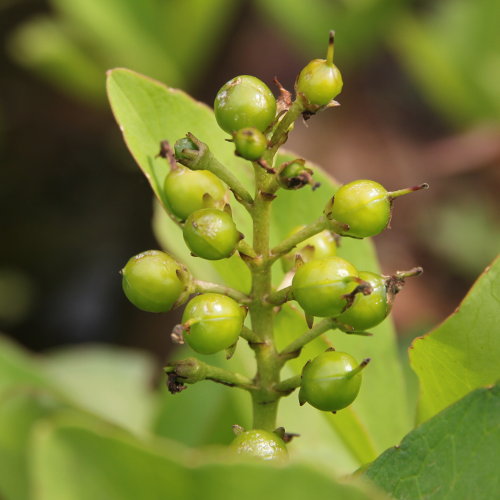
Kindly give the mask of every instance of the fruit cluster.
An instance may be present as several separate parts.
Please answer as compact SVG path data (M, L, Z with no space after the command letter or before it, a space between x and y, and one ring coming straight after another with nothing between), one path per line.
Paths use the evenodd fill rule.
M294 99L277 81L280 95L277 101L267 85L256 77L244 75L233 78L218 91L214 105L215 119L234 144L235 154L251 162L255 173L256 193L252 196L237 176L218 161L203 142L189 133L171 148L167 141L162 141L160 155L171 164L163 186L164 207L182 230L185 243L193 255L208 260L225 259L235 254L242 258L252 274L252 289L248 295L222 285L195 280L184 266L162 251L151 250L132 257L122 270L123 289L129 301L146 312L165 312L188 301L180 324L175 329L171 338L202 354L212 354L225 350L229 358L241 336L255 352L258 373L251 378L201 362L195 358L171 363L166 369L169 389L174 393L184 389L185 385L208 379L247 390L252 396L254 412L254 430L239 433L233 445L237 452L267 458L284 457L289 434L274 430L279 399L299 388L299 402L309 404L322 411L335 412L351 405L360 390L362 371L370 359L358 363L350 354L329 349L306 364L300 376L280 380L280 370L288 360L298 356L303 346L328 330L338 329L346 333L369 335L366 331L382 322L389 314L394 296L401 288L406 277L419 274L420 268L388 277L355 268L350 262L336 255L339 237L363 238L377 235L388 226L394 198L427 187L423 185L391 192L372 180L357 180L341 186L315 222L295 229L277 247L269 248L269 215L272 202L280 189L299 189L308 184L317 187L312 178L313 172L300 158L278 165L274 157L300 115L306 118L337 103L333 100L342 89L342 77L333 62L333 36L331 32L326 59L312 60L297 76ZM273 318L280 306L294 299L303 310L310 329L281 351L277 350L273 336ZM235 225L230 204L230 191L252 217L254 225L253 242L247 242ZM271 286L271 266L280 259L289 284L275 291ZM247 312L251 320L251 328L244 325ZM324 318L315 324L313 318Z

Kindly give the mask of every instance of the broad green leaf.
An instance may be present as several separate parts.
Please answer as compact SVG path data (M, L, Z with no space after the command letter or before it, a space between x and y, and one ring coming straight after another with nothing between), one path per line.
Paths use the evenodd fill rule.
M234 438L232 427L235 423L246 428L250 427L251 404L250 399L244 391L223 387L210 381L205 381L188 387L188 389L178 394L169 394L164 383L158 397L159 401L153 424L153 429L158 435L178 441L188 446L196 447L213 444L229 444ZM228 362L221 352L217 355L204 356L197 354L198 358L212 365L234 370L241 371L241 364L234 359ZM182 359L193 355L192 351L185 347L175 351L175 359ZM240 357L244 342L240 341L237 350L236 357Z
M420 381L420 394L418 412L419 421L426 420L476 388L496 382L500 377L500 336L498 335L500 320L500 258L498 258L484 271L455 312L433 331L415 340L410 348L410 362Z
M212 111L183 94L128 70L118 69L108 74L108 92L113 110L131 152L148 179L158 199L162 200L162 183L167 171L164 160L155 158L160 140L167 138L171 142L191 131L210 146L213 153L228 167L239 172L247 186L251 187L250 170L234 155L233 147L224 140L227 136L217 127ZM355 405L336 420L328 416L330 427L343 436L342 440L331 431L325 437L335 444L331 455L338 456L353 455L359 464L373 459L377 453L398 441L412 427L404 382L393 331L389 321L374 330L374 337L366 338L335 334L331 337L337 348L347 350L359 359L370 357L374 359L366 374L362 392ZM297 225L311 222L319 216L335 189L333 181L317 167L311 166L316 169L315 178L323 184L318 190L304 189L298 192L280 192L274 203L271 227L271 244L276 244ZM248 273L244 265L236 258L217 262L213 267L215 274L209 272L211 264L189 257L178 228L158 209L155 216L155 231L162 245L188 264L193 273L201 277L212 276L237 288L248 289ZM362 270L378 271L378 266L372 245L366 241L344 239L340 253ZM296 314L277 326L277 336L296 336L305 330L303 315ZM238 203L232 205L238 227L250 237L250 219ZM324 349L324 344L320 341L305 352L299 363L294 365L297 372L306 358ZM236 358L245 370L252 365L251 353ZM274 283L278 285L283 275L278 263L274 275ZM291 409L281 413L282 423L286 425ZM291 152L281 155L279 161L291 159ZM343 464L352 463L352 457Z
M242 160L235 157L233 147L224 140L228 137L217 125L212 112L208 107L195 101L182 91L168 88L160 83L128 70L117 69L109 72L107 83L108 94L115 117L122 131L127 146L148 180L157 198L165 204L162 187L168 168L164 159L156 158L161 140L167 140L173 143L190 131L209 144L213 153L228 167L241 172L242 180L251 186L251 172ZM186 263L191 271L201 279L211 279L219 275L231 285L248 292L250 284L249 272L243 262L236 257L223 261L213 262L214 272L200 259L189 256L179 228L164 214L156 213L155 226L161 243L175 255ZM247 237L251 237L251 222L249 217L237 203L232 203L234 219L240 229Z
M77 406L120 426L138 433L148 432L151 423L154 399L150 386L155 374L155 366L152 358L144 353L116 347L94 346L85 346L62 349L54 352L42 359L41 366L54 387L64 394Z
M102 102L104 98L102 88L102 71L93 59L74 41L68 35L67 31L60 24L45 16L40 16L34 18L23 25L15 32L9 41L9 49L13 58L20 64L31 68L48 81L60 87L71 95L95 102Z
M19 63L38 73L55 85L72 95L101 105L105 97L102 82L103 73L110 67L126 66L169 82L170 85L183 85L192 86L208 69L240 4L231 0L185 0L181 2L169 0L50 0L53 14L30 18L16 30L9 41L14 59Z
M52 500L56 499L79 500L97 499L110 500L175 498L180 499L185 498L188 487L186 473L181 466L154 449L147 449L140 443L107 426L85 423L71 418L61 417L39 425L33 437L32 446L32 473L34 500Z
M24 385L29 385L35 387L50 387L50 384L44 376L43 372L37 364L35 359L26 352L5 337L0 336L0 394L9 389L15 386Z
M294 48L304 54L314 58L325 57L328 37L328 32L332 29L336 31L336 48L335 59L340 68L351 67L362 59L368 58L383 47L381 43L400 12L405 2L394 0L376 0L349 2L326 2L322 0L309 0L305 2L300 0L261 0L258 3L262 11L272 18L271 22L284 31Z
M500 498L500 484L498 480L500 439L500 385L489 388L476 390L420 426L406 436L399 446L386 451L368 468L366 475L391 495L395 500L438 500L445 499L462 500L489 499Z
M35 422L48 416L61 407L61 403L49 392L41 388L36 389L18 386L2 394L0 398L0 497L9 500L21 500L29 498L28 466L28 447L31 430Z
M430 104L447 117L459 125L464 125L486 121L498 122L500 107L500 89L497 83L500 76L499 52L500 48L500 32L495 21L500 15L500 3L496 0L479 0L472 2L465 0L456 0L452 2L439 2L431 9L425 11L420 15L403 15L392 27L392 47Z
M178 500L201 498L208 500L228 499L285 498L291 500L309 497L319 499L341 498L345 500L382 500L386 498L384 494L358 479L340 483L318 470L299 464L279 468L267 463L229 463L227 456L224 463L208 463L202 454L188 456L184 451L168 442L146 445L103 426L85 425L69 419L60 418L39 426L33 444L33 469L35 500L53 500L57 498L72 500L104 499L109 500L156 500L160 498L172 498Z

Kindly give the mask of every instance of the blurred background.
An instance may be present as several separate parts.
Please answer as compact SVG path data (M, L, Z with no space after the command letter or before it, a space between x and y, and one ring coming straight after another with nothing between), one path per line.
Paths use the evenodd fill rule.
M422 264L426 274L410 282L394 307L394 319L403 344L450 315L477 276L500 249L499 206L500 168L500 3L496 0L406 0L85 0L0 0L0 329L35 351L60 345L101 341L148 349L161 360L169 348L169 328L178 315L151 315L137 310L123 297L118 271L131 256L143 250L158 247L151 228L152 198L150 187L128 153L107 104L104 86L106 69L119 66L128 67L185 90L210 105L219 87L236 74L253 74L271 85L274 75L291 90L297 73L311 58L324 57L329 29L336 29L336 62L343 74L344 90L338 99L342 107L324 113L293 130L287 148L322 166L341 182L368 177L393 190L427 181L432 189L397 201L391 229L374 238L385 274Z

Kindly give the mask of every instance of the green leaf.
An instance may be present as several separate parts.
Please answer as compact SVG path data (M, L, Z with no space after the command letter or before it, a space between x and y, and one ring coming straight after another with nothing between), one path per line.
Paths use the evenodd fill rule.
M227 135L217 126L213 113L207 106L195 101L182 91L168 88L158 82L128 70L118 69L109 72L107 83L108 94L115 118L120 126L127 146L148 180L157 198L166 206L162 187L168 168L165 160L156 157L161 139L173 143L190 131L209 144L213 153L228 167L241 172L241 180L251 186L252 173L243 160L237 158L231 145L225 141ZM248 291L250 284L250 274L245 264L237 257L213 263L211 269L202 259L191 257L183 240L181 230L160 210L156 210L154 224L160 242L188 266L192 273L200 279L213 280L220 276L229 284L244 291ZM238 227L247 237L251 237L251 220L238 203L232 202L233 216Z
M128 70L118 69L108 73L108 92L113 110L128 147L148 179L158 199L162 200L162 184L167 171L164 160L155 158L160 140L166 139L173 142L190 131L209 145L212 152L229 168L240 173L243 181L250 189L252 174L244 162L235 157L232 145L225 141L226 136L218 127L211 110L184 94ZM331 461L338 470L349 471L347 467L374 459L377 453L397 442L411 427L411 418L394 333L390 321L374 329L375 335L369 339L336 333L330 336L337 348L350 352L359 359L370 357L374 360L366 372L362 391L352 410L345 411L338 419L327 415L326 437L332 444ZM273 204L271 227L271 244L276 244L297 225L309 223L316 219L335 190L334 182L317 167L309 164L315 171L315 178L323 185L317 190L281 191ZM162 245L185 262L197 277L224 281L237 288L248 290L249 278L246 266L236 257L211 264L189 257L178 227L158 208L155 215L155 231ZM345 238L342 243L340 255L347 258L361 270L379 271L373 247L370 242ZM277 319L277 341L299 335L306 329L302 313ZM247 236L251 236L250 219L240 205L233 201L233 212L238 226ZM324 350L325 344L320 340L306 350L295 368L298 373L307 358ZM236 367L252 368L252 354L239 348L234 361ZM300 409L296 407L280 411L281 422L286 425ZM278 284L284 275L278 263L273 270L273 283ZM302 428L319 428L314 417L310 417L314 423L302 422ZM294 158L290 152L279 156L279 162ZM338 456L346 458L339 464ZM302 429L291 429L298 432Z
M29 498L28 465L28 449L30 433L35 422L51 414L61 407L61 403L49 392L42 389L36 389L24 387L17 387L1 395L0 400L0 497L10 500L20 500Z
M440 499L467 500L500 498L500 484L498 480L500 439L500 385L490 388L476 390L420 426L405 437L400 446L388 450L368 468L366 475L390 494L397 500L436 500Z
M48 81L60 87L71 95L99 103L104 101L102 86L102 71L94 59L87 54L68 34L66 30L60 24L45 16L38 16L27 22L18 29L9 40L9 50L15 60L22 65L31 68Z
M432 105L445 116L459 125L464 125L486 121L498 122L500 107L500 90L497 82L500 75L498 54L500 49L500 33L494 20L500 15L500 6L497 0L479 0L472 2L465 0L456 0L452 2L442 2L418 16L412 15L401 16L392 26L392 47L428 101Z
M24 351L5 337L0 336L0 394L10 389L15 386L24 385L28 385L36 387L50 387L50 384L44 376L43 372L37 365L35 359L30 357L28 353Z
M336 35L336 42L335 60L341 69L352 66L356 63L374 56L374 52L381 49L381 43L393 23L397 22L396 17L400 13L403 2L395 0L374 0L358 2L326 2L322 0L287 0L286 9L283 0L260 0L258 4L261 10L273 19L269 21L281 28L288 36L289 42L301 53L308 55L312 58L325 57L329 30L335 29Z
M420 381L420 394L418 412L419 421L428 419L469 392L479 387L496 382L500 377L499 361L500 357L500 338L498 334L500 321L500 258L498 258L484 271L456 311L434 330L422 337L417 338L410 348L410 362Z
M210 381L205 381L191 386L179 394L169 394L164 383L159 393L159 403L153 422L153 431L159 435L178 441L188 446L198 447L214 444L228 444L235 438L231 427L235 424L248 428L250 424L251 406L250 398L245 392L238 390L230 390ZM199 355L196 357L213 365L228 368L228 362L221 352L221 354L208 356ZM188 347L176 349L175 359L181 359L192 355ZM235 364L232 359L230 364ZM239 345L238 350L243 346Z
M311 495L316 499L341 498L345 500L382 500L387 498L371 486L359 480L339 483L320 471L298 464L278 468L266 463L229 463L230 457L225 455L224 463L208 463L203 455L186 455L186 451L167 442L147 445L104 426L91 425L67 418L59 418L39 426L33 444L33 469L35 500L51 500L55 499L86 500L90 498L112 500L156 500L160 498L174 498L178 500L202 498L206 500L272 498L302 499Z
M56 388L78 407L134 432L143 433L148 431L151 423L154 399L150 386L155 374L155 366L152 358L144 353L116 347L94 346L86 346L58 350L43 358L41 365L53 387Z

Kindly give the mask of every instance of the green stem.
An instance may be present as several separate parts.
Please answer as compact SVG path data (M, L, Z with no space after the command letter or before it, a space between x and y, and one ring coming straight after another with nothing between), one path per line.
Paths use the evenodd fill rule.
M255 344L259 342L259 338L257 336L254 331L245 326L243 326L242 331L241 329L240 335L243 339L247 340L250 344Z
M252 290L251 294L253 301L249 308L252 324L252 330L260 341L252 346L256 355L257 372L255 378L256 390L252 392L253 414L253 428L262 429L272 431L276 428L276 420L279 396L272 388L279 382L279 374L282 364L275 349L273 334L273 306L262 299L271 293L271 267L269 261L269 237L271 200L262 194L268 174L258 166L254 167L256 182L256 192L254 208L252 212L253 222L253 245L255 253L260 257L251 268L252 278Z
M299 352L305 345L313 340L328 330L336 328L338 322L333 318L326 318L312 327L312 328L299 337L287 346L280 352L280 356L284 356L295 353Z
M239 253L249 257L251 258L255 258L256 254L252 246L250 245L249 245L244 239L239 241L236 248Z
M288 286L274 292L265 297L265 302L275 305L280 305L293 299L293 293L292 286Z
M246 305L251 303L251 298L247 295L239 291L224 285L220 285L215 283L198 280L194 280L193 284L194 286L194 293L217 293L226 295L232 298L238 302Z
M306 226L283 241L271 250L270 260L274 261L287 254L296 246L310 237L321 232L329 225L330 221L323 215L314 222Z
M237 177L220 162L215 157L210 151L207 145L199 140L192 134L187 134L187 137L195 143L198 148L197 152L193 150L186 151L186 157L178 161L186 166L194 170L208 170L214 174L226 184L235 196L236 200L242 204L249 212L253 205L253 200L251 195Z
M273 157L280 145L282 145L286 141L289 130L291 126L302 113L304 110L303 104L299 100L295 100L287 111L278 123L269 142L269 147Z
M205 380L209 380L229 386L236 387L252 392L255 388L252 380L243 375L208 364L196 358L189 358L182 360L173 362L166 366L164 370L168 374L175 377L178 384L191 384Z
M425 183L419 185L390 192L387 193L388 199L392 200L396 198L410 193L429 188L429 184Z
M282 381L275 386L275 390L278 392L283 393L283 395L287 395L294 391L294 390L300 386L302 378L300 374L295 376L291 377Z

